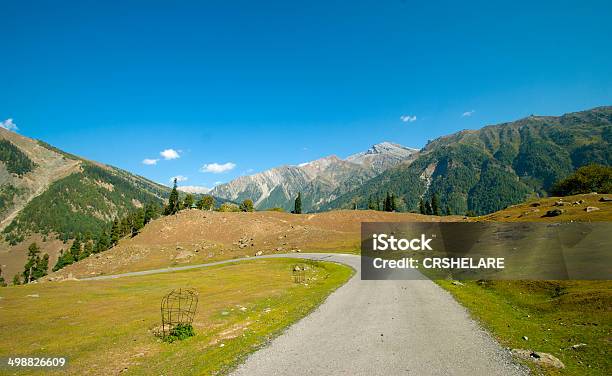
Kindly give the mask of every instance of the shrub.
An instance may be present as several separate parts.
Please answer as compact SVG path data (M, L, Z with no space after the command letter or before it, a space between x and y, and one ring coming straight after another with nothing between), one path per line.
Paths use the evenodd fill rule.
M172 328L167 336L162 339L166 342L171 343L178 340L183 340L195 336L195 332L191 324L178 324Z
M226 202L221 205L218 210L220 212L239 212L240 210L239 206L235 204Z

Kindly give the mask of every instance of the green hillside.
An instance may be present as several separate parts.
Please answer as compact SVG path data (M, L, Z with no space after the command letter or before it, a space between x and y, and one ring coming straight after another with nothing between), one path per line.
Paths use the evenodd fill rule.
M464 131L436 139L428 144L414 162L398 166L387 171L354 190L339 197L323 209L350 208L354 201L359 208L366 208L370 198L383 198L388 191L397 195L399 210L416 211L420 198L429 199L435 193L440 197L441 207L448 210L453 214L463 214L469 211L479 214L486 214L523 201L530 196L545 196L555 182L565 177L577 168L590 163L612 165L612 107L607 106L557 117L545 116L531 116L514 122L486 127L476 131Z
M55 181L41 194L30 200L3 232L5 240L12 244L17 244L30 234L35 233L56 235L65 240L73 237L77 234L98 234L103 229L108 228L115 217L121 217L148 203L156 203L161 204L169 189L144 178L113 167L97 164L62 152L63 158L79 160L80 164L79 170L65 177ZM3 189L0 199L9 199L13 192L8 189ZM58 152L56 148L51 148L53 152ZM40 145L48 147L45 143Z

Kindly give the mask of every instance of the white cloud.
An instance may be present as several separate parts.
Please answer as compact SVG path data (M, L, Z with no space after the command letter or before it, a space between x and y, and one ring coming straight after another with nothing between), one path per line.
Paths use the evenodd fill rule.
M176 178L177 182L183 182L188 180L188 178L184 176L180 175L176 175L178 176L171 177L169 180L172 184Z
M178 189L178 190L189 193L202 194L210 192L210 188L203 186L181 186L176 188Z
M215 173L215 174L229 171L235 168L236 166L237 165L231 162L227 162L227 163L220 164L218 163L204 164L200 170L202 172L211 173Z
M461 117L469 117L473 115L476 111L474 110L469 110L471 111L467 111L462 114Z
M160 159L154 159L146 158L141 162L145 165L156 165L159 160Z
M4 121L0 122L0 127L10 131L17 131L18 129L12 118L9 118Z
M416 115L410 116L412 115L402 115L401 117L400 115L400 120L405 123L412 122L416 121L417 119Z
M165 160L171 160L180 158L179 152L173 149L167 149L159 153Z

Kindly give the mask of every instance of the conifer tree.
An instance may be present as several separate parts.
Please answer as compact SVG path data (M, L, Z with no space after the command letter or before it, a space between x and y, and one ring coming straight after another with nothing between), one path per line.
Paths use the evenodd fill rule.
M40 249L36 243L32 243L28 248L28 260L24 266L23 277L25 282L28 283L40 278L46 275L48 266L49 257L46 253L41 259L40 254Z
M113 222L113 224L111 230L111 246L113 246L117 245L121 237L120 228L120 223L118 218L116 218Z
M419 202L419 210L420 214L424 214L423 215L427 214L423 199L421 198Z
M451 215L451 213L450 209L448 205L446 205L445 211L445 215Z
M77 234L73 243L70 248L70 252L74 260L79 260L79 258L81 251L81 241L80 234Z
M103 230L98 238L98 239L96 243L96 247L95 252L97 253L105 251L110 248L111 245L109 236L106 230Z
M376 210L376 205L372 196L369 196L368 205L368 209L371 210Z
M177 188L177 180L175 177L174 181L173 188L169 197L168 204L164 212L165 215L172 215L176 214L179 210L180 209L179 204L179 196Z
M294 205L294 211L292 211L296 214L301 214L302 212L302 205L301 192L299 192L298 195L295 200Z
M159 205L156 203L149 203L145 205L144 220L144 224L146 224L150 222L150 221L159 217Z
M439 196L435 193L434 193L431 200L431 204L432 214L438 216L442 215L441 214L438 197Z

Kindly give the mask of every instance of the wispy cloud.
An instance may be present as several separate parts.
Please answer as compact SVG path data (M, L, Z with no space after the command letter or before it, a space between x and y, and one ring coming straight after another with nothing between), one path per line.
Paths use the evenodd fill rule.
M173 149L167 149L160 152L160 155L166 160L171 160L180 158L179 152Z
M176 178L177 182L183 182L188 180L188 177L187 177L180 175L176 175L178 176L171 177L169 180L172 184Z
M178 189L178 190L189 193L202 194L210 192L210 188L203 186L181 186L176 188Z
M145 165L156 165L159 160L160 159L154 159L146 158L141 162Z
M405 123L410 123L416 121L417 119L416 115L402 115L401 117L400 115L400 120Z
M10 131L17 131L18 129L17 125L14 122L12 118L9 118L4 121L0 122L0 127Z
M226 172L231 170L235 168L237 164L230 162L229 162L221 164L217 163L204 164L199 171L203 172L208 173L214 173L216 174Z
M462 113L461 117L469 117L473 115L476 111L474 110L469 110L471 111L467 111L463 113Z

